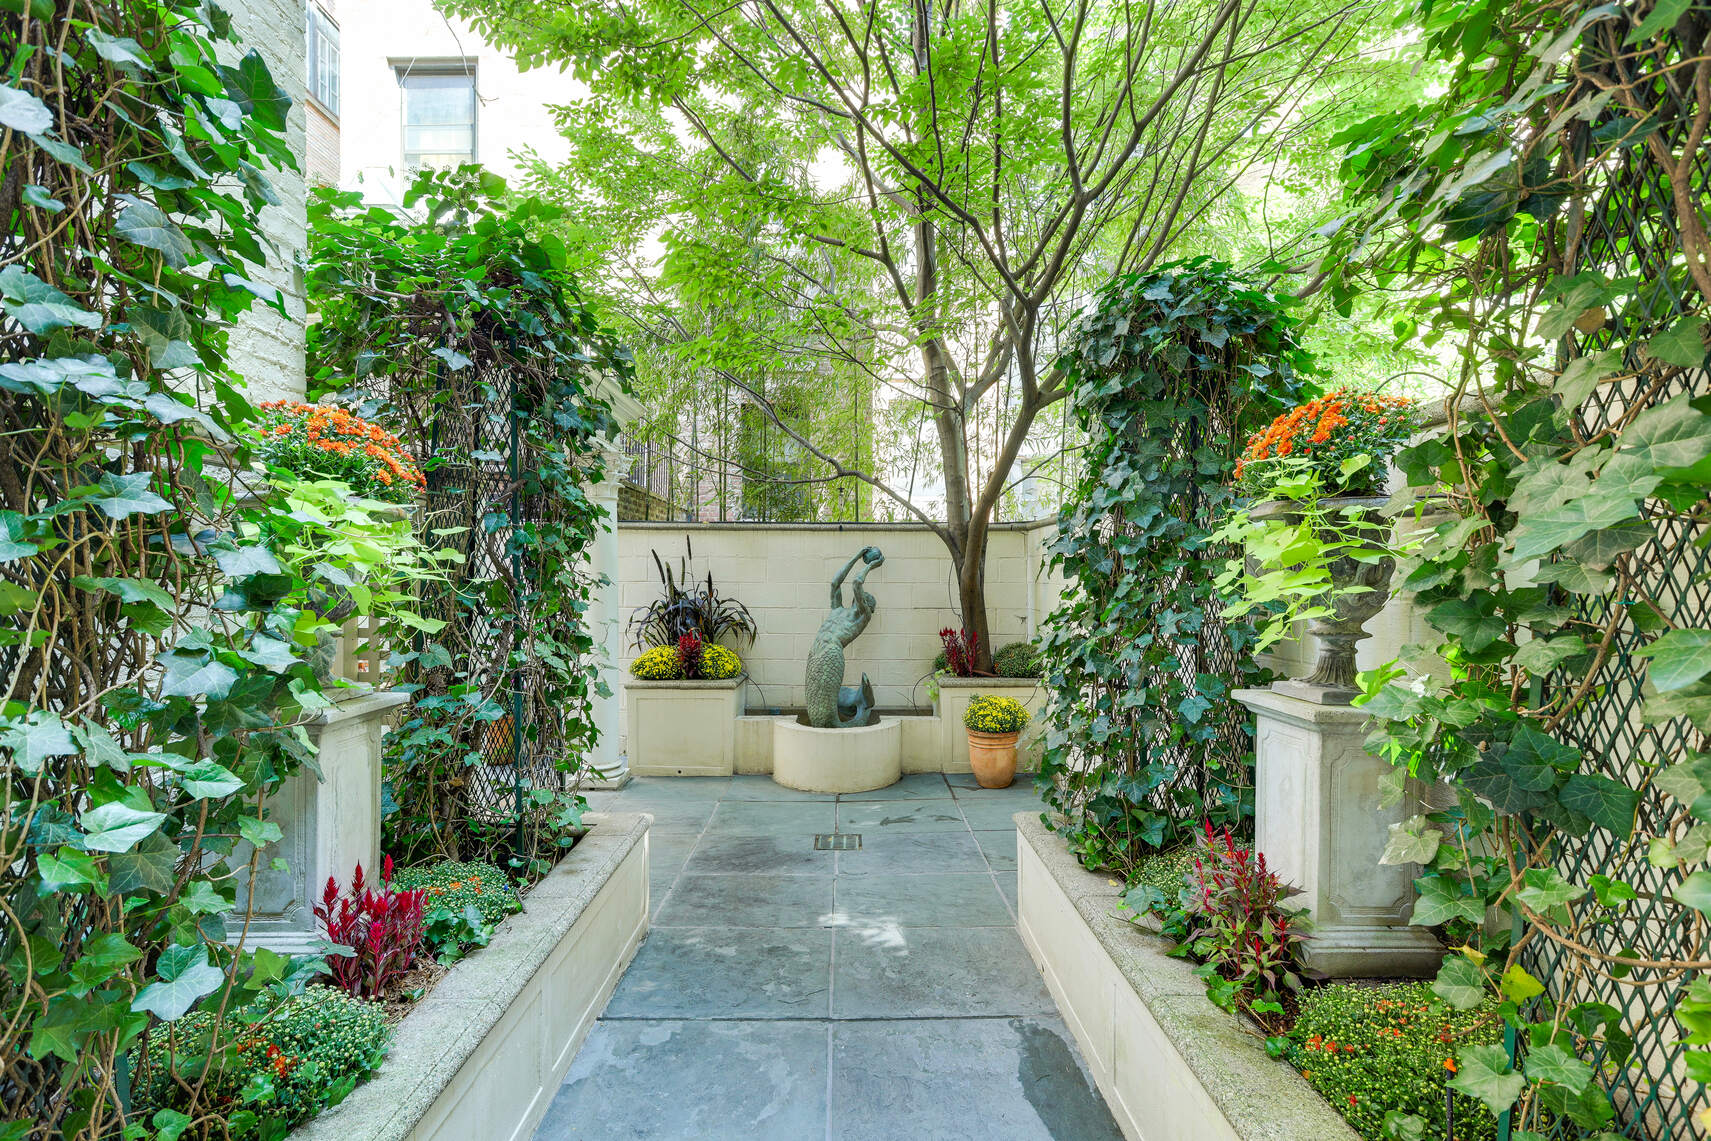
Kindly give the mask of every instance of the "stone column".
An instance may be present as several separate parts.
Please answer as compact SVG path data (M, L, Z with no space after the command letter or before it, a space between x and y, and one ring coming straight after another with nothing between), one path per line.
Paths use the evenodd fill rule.
M1266 690L1240 690L1234 695L1256 714L1256 847L1277 875L1302 891L1293 901L1308 908L1316 927L1304 949L1307 965L1334 977L1430 976L1436 972L1444 950L1428 930L1410 925L1417 865L1380 865L1390 826L1416 811L1425 787L1412 781L1396 806L1381 808L1381 780L1391 766L1364 751L1365 713L1345 705L1322 704Z
M625 457L614 451L607 455L607 476L592 489L592 498L607 514L607 525L594 540L590 557L590 569L603 580L596 590L587 615L601 672L611 692L609 696L593 696L591 710L599 738L588 759L600 775L585 783L585 788L614 789L623 787L630 779L627 756L621 751L622 723L620 705L621 678L618 670L623 648L617 531L619 475Z
M295 955L313 950L320 937L312 909L330 875L347 887L359 862L370 880L379 878L382 763L382 735L394 710L409 700L405 692L354 690L318 716L309 728L321 775L306 767L287 779L265 803L269 818L284 834L277 846L263 851L254 885L248 943ZM240 842L231 859L236 867L249 864L251 846ZM239 912L247 905L240 875ZM283 869L270 866L276 855L286 861ZM235 916L230 934L236 937L239 922Z

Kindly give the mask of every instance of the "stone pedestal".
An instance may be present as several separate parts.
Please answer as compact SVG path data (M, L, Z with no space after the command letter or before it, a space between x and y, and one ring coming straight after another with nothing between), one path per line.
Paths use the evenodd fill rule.
M1293 901L1308 908L1316 926L1304 952L1307 965L1334 977L1425 976L1435 974L1444 951L1428 930L1410 925L1417 865L1380 865L1390 826L1416 811L1424 787L1411 782L1399 804L1381 808L1381 780L1390 765L1363 750L1365 714L1345 705L1321 704L1267 690L1241 690L1234 695L1256 714L1256 846L1276 874L1303 892Z
M262 855L254 886L254 911L247 943L295 954L311 951L320 937L312 909L330 875L345 886L359 862L370 876L377 877L380 863L382 736L392 712L409 699L407 694L394 691L352 693L323 713L308 730L317 747L322 778L306 767L290 778L267 800L268 819L282 828L283 840ZM234 865L248 865L251 846L240 842L232 858ZM275 856L287 862L283 871L270 867ZM238 902L240 914L247 903L240 885Z

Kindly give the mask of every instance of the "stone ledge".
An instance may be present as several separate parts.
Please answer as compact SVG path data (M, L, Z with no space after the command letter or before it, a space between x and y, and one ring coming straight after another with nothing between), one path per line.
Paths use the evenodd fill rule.
M1268 1057L1258 1033L1243 1021L1211 1004L1188 962L1169 956L1170 942L1118 918L1120 887L1110 876L1086 870L1033 813L1016 814L1020 868L1019 927L1125 1136L1147 1141L1358 1141L1358 1134L1286 1064ZM1066 931L1078 916L1085 927ZM1130 1038L1144 1048L1126 1050ZM1056 898L1033 898L1042 891ZM1155 1032L1162 1041L1146 1041Z
M379 1073L355 1090L344 1102L290 1133L291 1141L438 1141L471 1136L457 1114L458 1103L483 1104L520 1114L517 1123L490 1121L493 1138L527 1137L550 1101L565 1067L639 942L646 925L646 840L652 816L644 814L589 814L590 832L524 899L524 910L501 924L490 945L462 960L398 1025L389 1054ZM534 1010L502 1028L513 1008L542 1005L537 983L562 943L566 942L622 867L639 856L639 916L635 931L620 933L616 962L578 965L577 977L598 983L577 1025L559 1027L551 1042L523 1042L545 1065L534 1100L521 1102L497 1094L520 1076L513 1068L481 1065L478 1055L505 1031L552 1030ZM477 1083L493 1084L494 1090L470 1090ZM504 1050L509 1041L499 1041L493 1052Z

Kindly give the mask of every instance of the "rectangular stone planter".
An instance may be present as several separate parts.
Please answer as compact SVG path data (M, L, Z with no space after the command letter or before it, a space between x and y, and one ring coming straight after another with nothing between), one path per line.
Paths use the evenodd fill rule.
M1033 719L1023 732L1018 744L1018 770L1035 772L1039 764L1043 734L1039 715L1045 704L1047 693L1042 683L1035 679L942 677L938 678L939 694L934 703L935 714L941 722L940 765L927 768L911 768L907 753L904 771L970 772L964 713L975 696L1003 696L1016 700L1028 710Z
M1108 876L1087 871L1033 813L1016 815L1018 834L1018 928L1119 1126L1130 1141L1356 1141L1359 1136L1291 1067L1266 1055L1260 1036L1232 1015L1212 1005L1188 962L1167 956L1171 944L1117 917L1121 887Z
M524 911L503 923L491 944L460 962L398 1026L390 1053L379 1073L339 1105L290 1133L293 1141L522 1141L531 1138L592 1024L602 1010L648 928L648 815L590 815L591 831L526 897Z
M715 681L647 681L633 678L625 681L628 710L628 768L632 774L647 776L729 776L736 770L736 722L743 712L744 675L732 679Z

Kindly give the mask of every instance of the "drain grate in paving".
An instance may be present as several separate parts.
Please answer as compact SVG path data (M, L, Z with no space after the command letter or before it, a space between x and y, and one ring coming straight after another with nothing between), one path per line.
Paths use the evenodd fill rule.
M833 833L829 834L816 834L814 838L814 849L820 851L833 851L856 850L861 848L861 835L852 833Z

